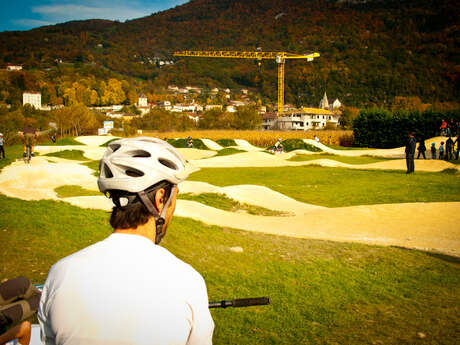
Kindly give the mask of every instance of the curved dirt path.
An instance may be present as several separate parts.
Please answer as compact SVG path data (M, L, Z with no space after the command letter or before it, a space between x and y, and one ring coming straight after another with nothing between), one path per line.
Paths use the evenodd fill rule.
M290 161L289 159L297 153L302 153L306 152L298 150L292 152L273 155L265 152L247 152L239 153L227 156L218 156L207 159L192 160L192 163L199 168L216 168L253 167L276 167L291 166L318 165L326 167L338 167L355 169L406 170L406 163L405 159L390 160L386 161L366 164L349 164L330 159L325 159L318 155L318 159L307 161ZM448 168L459 169L460 167L452 163L442 160L415 160L415 171L438 172Z
M290 217L268 217L234 213L216 209L193 201L183 200L177 200L176 215L195 219L209 224L246 230L293 237L373 244L388 246L398 246L426 250L433 250L460 257L460 238L459 216L460 202L446 203L426 203L392 204L347 207L339 208L324 208L310 209L303 214ZM425 215L439 215L449 213L449 217L428 217Z
M223 148L222 146L215 142L209 139L206 139L202 138L201 140L205 146L206 145L209 149L214 150L222 150Z
M237 145L236 147L234 145L233 147L240 149L247 151L262 151L265 149L254 146L247 141L243 139L234 139L234 140Z
M329 147L323 144L312 139L303 139L304 142L312 145L319 148L325 152L337 155L347 156L351 157L362 156L373 156L391 158L398 158L405 157L405 147L401 147L390 149L377 149L355 150L336 150ZM431 157L431 152L429 151L432 143L435 143L438 150L441 142L445 143L448 137L436 137L425 140L425 144L427 149L426 153L427 157Z

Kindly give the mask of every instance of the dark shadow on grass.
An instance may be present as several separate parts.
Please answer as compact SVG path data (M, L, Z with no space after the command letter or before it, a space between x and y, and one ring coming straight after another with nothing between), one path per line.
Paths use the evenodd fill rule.
M456 264L460 264L460 257L450 255L438 252L423 251L423 250L408 248L400 246L392 246L390 247L395 248L403 250L417 252L425 254L425 255L439 259L443 261L452 263Z

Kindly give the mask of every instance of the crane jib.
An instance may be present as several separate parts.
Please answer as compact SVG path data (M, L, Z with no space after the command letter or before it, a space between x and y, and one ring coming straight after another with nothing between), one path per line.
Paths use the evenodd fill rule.
M284 90L285 86L284 81L284 67L286 59L306 59L310 62L321 55L317 52L306 54L297 54L285 52L274 52L252 51L205 51L185 50L183 51L177 51L172 54L175 56L191 57L226 58L253 59L259 60L266 59L275 59L278 65L278 116L282 115L284 111Z

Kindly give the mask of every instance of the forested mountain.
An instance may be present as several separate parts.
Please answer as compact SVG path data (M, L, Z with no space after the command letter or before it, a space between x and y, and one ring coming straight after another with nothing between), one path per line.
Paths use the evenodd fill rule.
M179 85L235 87L244 86L257 89L261 96L274 101L276 97L276 63L269 61L259 66L248 60L184 58L178 59L171 57L174 50L187 49L254 50L259 47L264 51L286 51L295 53L318 52L322 55L312 63L302 60L286 62L286 102L317 105L325 90L330 98L339 98L344 104L356 106L390 105L396 96L418 96L424 103L447 102L458 102L460 69L459 56L460 43L459 6L456 0L347 1L305 0L191 0L186 4L142 18L121 23L103 20L76 21L22 32L0 32L0 65L11 63L23 63L26 68L46 68L56 64L56 59L74 63L92 63L120 74L148 80L155 85L175 84ZM176 61L174 65L160 67L156 64L163 59Z

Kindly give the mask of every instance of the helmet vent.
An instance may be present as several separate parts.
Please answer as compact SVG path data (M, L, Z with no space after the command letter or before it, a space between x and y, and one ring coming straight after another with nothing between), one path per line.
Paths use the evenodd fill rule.
M113 176L113 175L109 167L105 164L103 166L103 175L107 178L112 178Z
M178 167L172 162L166 159L164 159L160 158L159 161L161 164L169 168L174 170L178 170Z
M144 176L144 173L138 170L134 169L131 167L125 171L125 174L131 177L140 177Z
M113 153L114 152L118 150L121 146L120 144L109 144L110 150L111 148Z
M136 151L132 153L132 157L136 158L141 157L147 158L152 156L151 155L149 152L141 150L137 151Z

